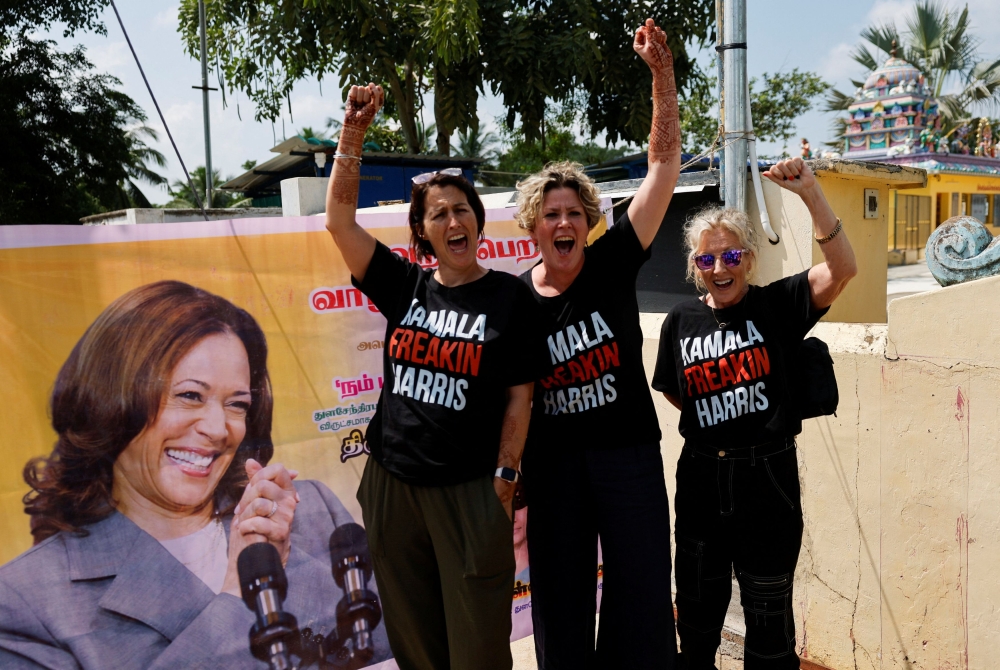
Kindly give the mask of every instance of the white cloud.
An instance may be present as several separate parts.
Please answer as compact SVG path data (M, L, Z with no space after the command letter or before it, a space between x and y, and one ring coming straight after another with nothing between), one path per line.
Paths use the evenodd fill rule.
M846 86L850 78L857 79L863 75L861 66L851 58L851 53L854 49L854 45L842 42L834 46L821 61L818 72L824 80L836 86Z
M161 27L176 28L179 22L178 13L179 8L176 4L158 13L153 18L154 25Z
M911 12L911 8L916 4L914 0L877 0L867 14L867 25L873 24L890 23L894 23L900 31L905 29L903 18Z
M125 67L135 68L133 61L126 43L122 40L111 42L99 43L88 48L86 54L88 58L94 65L97 71L120 75Z

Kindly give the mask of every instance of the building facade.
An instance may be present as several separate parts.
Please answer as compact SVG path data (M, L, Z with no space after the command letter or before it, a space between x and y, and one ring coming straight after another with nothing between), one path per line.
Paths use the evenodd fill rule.
M849 118L845 121L844 154L845 159L884 162L924 169L928 172L927 186L923 188L891 191L888 204L889 221L887 247L891 251L890 258L898 262L915 262L923 258L923 251L932 230L952 216L971 215L987 225L994 235L1000 234L1000 218L996 213L1000 205L1000 166L993 128L987 119L973 119L946 132L943 128L938 103L919 69L894 54L883 65L870 74L848 109Z

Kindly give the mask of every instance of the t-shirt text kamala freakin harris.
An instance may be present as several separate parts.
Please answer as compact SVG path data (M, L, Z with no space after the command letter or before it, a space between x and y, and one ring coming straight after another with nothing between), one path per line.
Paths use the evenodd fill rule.
M540 375L547 355L534 334L541 320L539 310L525 286L512 275L491 270L479 280L455 287L442 286L433 276L433 272L392 253L384 244L378 243L363 282L352 281L375 305L388 321L383 352L385 382L374 417L368 427L366 439L373 458L397 478L410 484L441 486L455 484L492 474L496 467L507 388L536 380Z
M813 309L808 280L808 270L761 287L751 285L746 296L736 305L716 311L698 299L689 300L675 306L662 325L659 349L652 387L682 400L682 409L678 430L686 440L720 446L747 447L797 435L803 426L789 389L797 371L793 368L796 352L805 335L829 309Z
M572 285L559 296L543 297L534 288L530 270L520 276L550 318L550 330L542 335L550 367L535 386L532 417L526 449L576 448L629 446L659 442L660 432L642 361L642 335L635 287L639 269L652 253L649 249L643 250L626 212L608 231L585 250L584 266Z

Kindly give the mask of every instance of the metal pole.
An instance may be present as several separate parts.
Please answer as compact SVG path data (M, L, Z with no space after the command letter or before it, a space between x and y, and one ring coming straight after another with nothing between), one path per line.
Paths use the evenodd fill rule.
M213 200L213 176L211 154L210 116L207 59L206 14L204 0L199 0L200 41L201 55L202 87L205 143L205 166L206 206L211 208Z
M719 101L718 119L720 127L724 127L724 111L725 107L724 88L723 51L718 49L723 43L724 17L724 0L716 0L716 7L717 37L716 41L717 53L717 97ZM720 183L719 196L720 201L725 201L725 150L724 146L718 150ZM725 144L720 142L720 146Z
M747 97L746 32L746 0L724 0L724 43L722 47L724 78L724 117L726 146L725 151L725 205L746 212L746 201L748 144L746 139Z

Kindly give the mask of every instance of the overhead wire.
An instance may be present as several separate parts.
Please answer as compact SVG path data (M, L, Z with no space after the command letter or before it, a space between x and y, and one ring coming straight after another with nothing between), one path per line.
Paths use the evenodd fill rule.
M230 219L229 227L240 254L251 274L263 299L291 353L296 365L303 376L316 402L322 403L319 393L308 374L292 343L290 338L266 292L263 285L235 228L234 223ZM116 6L114 0L110 2L127 42L147 88L184 172L189 186L206 221L210 220L208 214L196 190L167 124L132 44Z
M122 31L148 91L176 155L183 170L190 189L205 220L209 221L209 217L205 207L196 189L172 135L140 62L114 1L109 0Z

